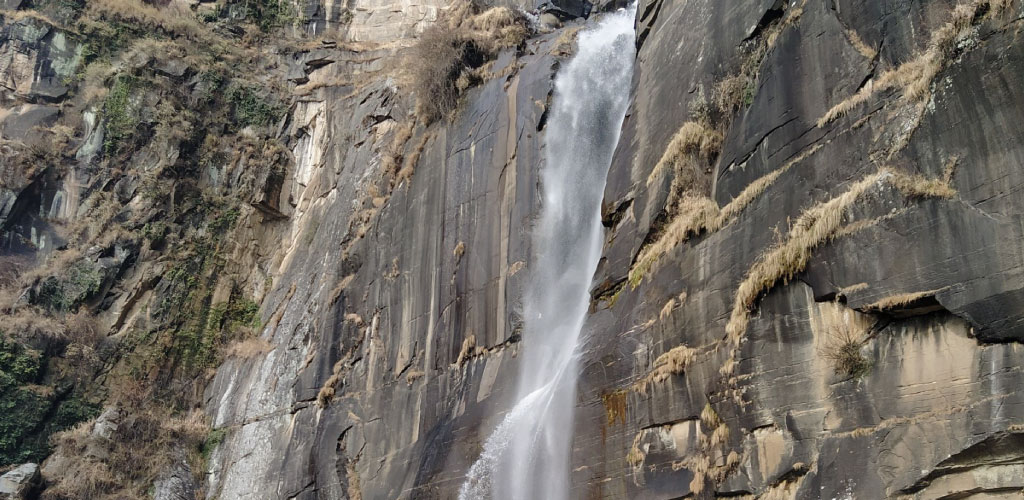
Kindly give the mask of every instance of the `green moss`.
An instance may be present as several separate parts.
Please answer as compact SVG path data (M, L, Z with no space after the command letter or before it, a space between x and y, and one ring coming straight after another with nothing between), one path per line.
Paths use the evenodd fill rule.
M228 432L226 428L221 428L217 429L211 429L207 437L203 442L200 449L201 456L204 462L208 462L209 459L213 451L223 442L226 437Z
M115 154L120 151L127 141L133 138L138 128L139 122L138 112L132 102L133 91L140 84L135 77L128 75L120 75L115 81L104 102L103 112L106 122L106 127L104 139L104 151L108 154Z
M46 308L52 312L62 313L74 310L79 305L101 291L104 278L103 273L90 262L82 261L73 265L60 276L50 276L43 281L34 298L33 302Z

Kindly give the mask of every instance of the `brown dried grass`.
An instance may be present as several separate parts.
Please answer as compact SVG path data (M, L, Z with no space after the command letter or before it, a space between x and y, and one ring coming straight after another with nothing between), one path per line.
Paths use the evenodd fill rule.
M946 67L955 53L957 42L967 36L971 28L982 19L1002 14L1012 4L1011 0L975 0L971 2L959 4L952 10L948 21L933 32L925 49L920 55L913 59L885 72L862 87L858 92L832 107L828 112L818 120L817 125L821 127L847 114L855 108L866 102L877 93L892 89L901 90L905 101L914 101L927 100L931 93L930 88L932 82L941 70Z

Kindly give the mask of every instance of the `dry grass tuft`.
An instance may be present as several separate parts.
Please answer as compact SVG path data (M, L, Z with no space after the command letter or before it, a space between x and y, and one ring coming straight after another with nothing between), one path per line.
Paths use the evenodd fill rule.
M248 359L268 353L274 348L273 344L264 339L256 337L252 337L235 342L228 347L225 352L226 356L235 358Z
M852 293L870 288L866 282L859 283L839 288L838 293L839 296L847 296Z
M645 459L645 453L640 448L640 442L644 433L641 432L636 435L628 453L627 452L626 460L635 470L641 467Z
M361 327L365 325L363 318L359 314L355 313L347 313L344 317L344 322L351 323L358 327Z
M845 32L852 46L866 59L874 59L877 54L877 50L869 46L863 41L855 30L851 29L847 29Z
M506 7L494 7L482 12L474 2L459 1L435 24L425 30L416 44L411 49L405 66L408 73L404 75L416 98L416 114L422 123L428 124L455 110L460 94L475 83L472 78L478 78L487 72L474 72L503 49L517 47L529 36L528 23L523 15Z
M143 388L134 388L114 396L118 401L115 407L116 431L107 438L92 433L95 419L54 435L51 439L60 452L55 466L62 470L55 483L48 486L40 498L47 500L144 498L155 480L174 463L185 460L191 470L198 475L206 468L201 450L210 435L210 428L204 413L198 408L184 412L174 412L167 408L152 404L152 392Z
M672 298L666 302L659 313L659 320L663 320L669 317L672 311L676 305L676 298Z
M952 10L949 20L933 32L926 48L919 56L893 69L887 71L861 88L856 94L835 105L823 116L818 120L817 125L821 127L845 115L871 98L874 94L892 89L900 89L903 93L903 98L908 101L917 101L926 100L930 95L930 85L941 70L945 68L959 50L958 44L970 36L973 26L985 18L1002 14L1011 4L1011 0L974 0L968 3L960 4Z
M162 7L138 0L92 0L86 3L88 13L98 18L119 20L125 22L136 23L174 35L181 35L193 40L201 41L208 40L211 36L204 26L197 20L192 12L183 3L175 2L168 3Z
M319 391L317 397L317 403L320 408L324 408L328 406L335 396L337 384L340 382L341 376L341 372L344 366L344 358L337 361L333 366L331 375Z
M475 353L476 343L475 335L471 334L465 338L462 345L455 364L460 367L465 364L468 360L472 358Z
M746 329L751 311L759 297L780 281L785 282L792 278L795 274L804 270L815 248L833 238L840 228L848 208L871 187L889 183L909 197L929 197L948 198L955 194L952 188L942 181L936 181L884 169L855 183L845 192L836 197L808 209L797 218L786 239L769 250L752 266L737 292L730 320L725 329L734 346L738 346Z
M582 26L576 26L563 29L558 38L552 46L551 54L555 56L567 56L573 53L579 31L582 29Z
M661 355L655 360L653 369L645 377L641 379L634 385L634 389L645 393L648 385L662 382L674 375L680 375L684 373L688 365L696 358L697 350L683 345L679 345Z
M629 280L633 288L637 288L647 273L657 269L657 262L666 253L691 237L699 234L703 231L714 232L726 226L738 217L741 212L753 201L757 198L785 172L818 151L824 145L816 144L794 157L780 168L765 175L751 183L721 210L709 197L684 197L678 204L678 213L656 242L642 249L629 275Z
M870 361L861 353L861 349L867 340L866 330L853 327L843 322L829 330L825 346L822 351L822 355L831 363L836 374L851 377L859 377L867 373L871 366Z
M335 304L344 291L352 282L355 278L355 274L350 274L339 281L330 294L329 304Z
M507 277L512 277L526 267L524 261L517 261L508 267Z
M881 170L855 183L844 193L832 199L814 206L803 213L795 222L786 240L777 245L764 254L752 267L738 289L729 323L725 329L734 346L738 346L749 320L750 312L759 296L780 281L787 281L805 268L814 249L832 237L843 221L847 208L871 187L877 185L888 173Z
M803 0L800 4L789 7L781 19L767 27L759 37L741 46L742 56L742 62L738 73L732 75L722 79L715 85L714 94L714 102L719 112L728 119L739 110L752 104L756 91L756 83L761 63L768 52L773 48L781 34L788 28L796 25L802 15L807 0Z
M944 287L937 289L917 292L897 294L886 297L866 306L864 308L870 310L883 311L901 308L924 298L933 296L948 289L950 287Z
M682 125L674 135L662 156L650 174L647 180L648 187L666 170L676 172L682 168L686 170L693 170L701 167L691 163L687 165L689 159L710 161L719 153L723 138L722 134L711 127L709 123L689 121ZM694 178L692 182L696 182L696 178L701 172L688 172Z
M404 160L404 164L401 170L398 171L395 181L395 185L399 185L404 181L410 180L428 141L431 138L429 134L424 133L416 147L413 150Z
M692 235L698 234L717 218L719 211L717 204L708 197L686 196L678 204L678 215L673 219L657 241L645 247L639 254L635 264L630 270L629 279L632 289L638 287L642 280L664 254Z
M412 385L416 381L423 377L425 374L423 371L415 370L407 373L406 377L406 381L408 385Z

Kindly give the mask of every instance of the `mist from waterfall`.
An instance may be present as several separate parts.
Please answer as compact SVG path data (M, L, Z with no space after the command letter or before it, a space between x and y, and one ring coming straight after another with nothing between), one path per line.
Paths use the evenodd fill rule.
M495 499L566 499L569 494L569 469L578 371L577 346L589 303L589 287L600 256L602 235L600 208L607 173L627 105L635 51L634 26L635 7L602 16L596 24L578 33L577 54L558 72L550 117L545 130L546 161L542 171L542 209L532 237L534 255L524 299L524 334L517 390L517 403L487 440L480 458L471 468L460 490L460 500Z

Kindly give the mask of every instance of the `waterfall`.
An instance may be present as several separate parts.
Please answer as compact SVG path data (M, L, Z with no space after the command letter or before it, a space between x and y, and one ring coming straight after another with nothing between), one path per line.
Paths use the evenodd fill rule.
M600 257L602 234L600 208L607 172L626 109L635 49L633 25L636 7L603 16L596 25L579 32L577 54L556 76L553 106L545 132L546 163L542 172L542 205L540 217L532 236L535 253L524 298L524 338L517 390L518 402L486 441L482 455L471 468L460 490L460 500L495 499L566 499L569 492L569 466L578 371L576 350L589 302L589 286Z

